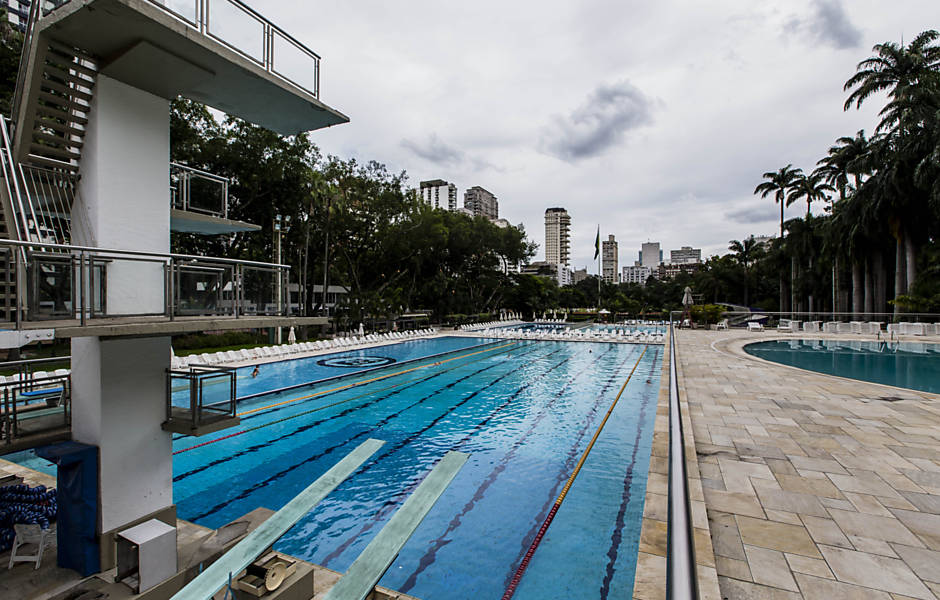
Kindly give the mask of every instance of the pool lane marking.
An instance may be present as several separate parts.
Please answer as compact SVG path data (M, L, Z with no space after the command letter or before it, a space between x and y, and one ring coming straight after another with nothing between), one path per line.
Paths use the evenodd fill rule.
M403 501L421 481L419 476L405 488L386 501L377 513L354 534L348 538L323 559L322 565L326 566L344 552L350 546L371 530L391 511ZM502 410L527 388L523 387L507 399L487 416L484 420L478 423L459 441L449 448L457 451L477 433ZM544 418L548 408L561 395L560 393L543 407L539 419ZM599 355L596 359L566 383L565 387L569 386L576 377L593 364L603 355ZM398 591L404 593L408 592L401 586ZM439 539L443 538L450 530L449 528ZM403 585L407 587L410 576ZM454 519L459 519L462 514ZM420 562L424 562L423 556Z
M258 450L285 440L336 418L342 417L376 403L383 401L412 387L411 385L400 384L386 387L382 391L398 387L394 391L353 408L348 408L332 416L305 424L289 432L266 441L242 448L236 452L214 460L192 469L173 478L174 484L187 478L235 459L252 453ZM320 453L312 458L319 458L357 438L377 430L404 412L421 404L445 390L449 389L462 382L490 369L500 366L498 362L472 372L451 382L405 407L382 418L378 423L346 440L341 444L329 447L327 451ZM476 361L471 362L410 380L413 384L418 385L445 374L458 368L466 367ZM523 350L523 355L536 349L536 346L529 346L530 350ZM357 399L369 395L373 392L357 395Z
M595 433L582 455L579 461L555 502L551 510L539 530L518 568L514 574L501 600L510 600L515 592L519 583L543 537L558 511L573 483L579 473L614 409L617 405L622 394L649 347L647 344L604 417Z
M371 390L358 395L309 410L291 415L242 430L175 451L171 454L175 455L202 447L289 420L350 402L395 388L401 388L394 393L407 389L411 383L422 382L466 366L482 359L478 359L467 363L445 369L427 376L416 377L405 381L396 383L377 390ZM189 472L174 478L175 482L194 472ZM376 402L386 399L393 394L390 394L382 398L377 399ZM366 403L359 408L366 406L372 403ZM279 438L268 443L280 440Z
M327 450L286 467L263 481L254 484L237 495L222 502L192 518L193 521L198 521L215 513L236 501L246 498L256 491L275 481L300 466L318 459L345 445L349 440L343 444L335 445ZM375 458L359 470L359 475L368 470L382 459L397 451L431 428L449 414L500 381L522 369L524 365L520 365L486 384L468 395L435 419L429 424L417 432L409 436L390 450ZM427 397L427 399L441 392L446 388L441 388ZM566 360L549 369L549 372L568 361ZM562 350L558 349L546 355L543 359ZM357 435L349 439L356 439ZM311 539L316 537L311 534ZM531 385L531 381L525 387ZM451 387L452 383L446 387Z
M411 368L388 374L332 388L322 391L288 400L283 401L237 413L239 417L247 415L299 401L309 399L330 393L347 389L386 379L391 377L437 366L456 360L512 346L518 344L518 342L512 342L510 343L446 359L436 362Z
M419 560L419 565L406 579L404 583L397 588L399 592L407 594L416 584L418 576L436 561L436 553L451 541L446 537L460 526L465 515L475 508L476 504L484 499L486 492L505 470L508 464L546 416L555 403L575 382L586 371L597 364L614 348L612 344L607 350L597 356L581 370L570 378L554 396L540 410L527 429L512 445L479 486L474 494L458 514L453 517L445 530L432 543ZM610 378L601 390L592 412L596 412L597 407L612 383L617 378ZM456 450L470 439L477 429L467 435L451 449ZM619 371L632 357L631 354L617 368L615 372ZM583 427L581 435L577 438L576 447L587 427Z
M600 590L600 599L605 600L609 597L611 584L616 571L616 563L622 541L627 508L632 497L633 471L636 465L639 446L644 429L643 424L648 406L652 396L658 392L658 386L646 393L641 402L638 417L638 423L630 461L626 468L623 480L623 488L620 506L615 521L615 525L610 537L610 546L607 553L608 562ZM652 376L655 372L659 353L658 348L654 353L650 371L650 377L647 381L647 385L651 384Z

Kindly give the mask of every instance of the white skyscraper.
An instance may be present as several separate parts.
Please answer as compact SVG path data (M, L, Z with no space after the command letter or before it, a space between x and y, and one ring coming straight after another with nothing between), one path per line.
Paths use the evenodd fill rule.
M605 283L619 283L618 260L618 245L615 240L615 236L611 234L606 241L603 241L601 245L602 249L601 253L602 261L602 274Z
M419 192L421 200L435 208L441 208L452 211L457 210L457 188L455 185L439 179L420 182Z
M545 210L545 250L546 262L558 265L559 285L569 284L571 279L569 275L570 267L569 261L570 239L570 226L571 220L570 216L564 208L556 207Z

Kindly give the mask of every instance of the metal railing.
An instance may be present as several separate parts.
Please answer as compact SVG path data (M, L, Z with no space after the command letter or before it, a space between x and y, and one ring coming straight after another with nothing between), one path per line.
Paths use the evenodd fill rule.
M184 420L189 428L198 428L205 423L220 419L235 418L237 392L236 379L236 369L231 367L191 365L185 369L168 369L166 382L167 388L166 420Z
M82 327L90 320L103 318L157 316L173 319L178 316L203 316L288 315L290 307L283 301L279 303L275 299L288 297L284 288L278 296L278 287L286 288L290 266L222 258L163 253L118 250L69 245L0 240L0 259L16 283L17 309L12 320L19 329L23 321L39 321L51 319L76 319Z
M70 356L0 363L0 370L6 371L13 367L17 372L11 375L0 376L0 445L10 446L22 438L68 428L71 421L71 383L70 372L66 369L59 369L49 373L33 368L69 361Z
M262 67L267 72L319 99L319 86L320 56L243 2L239 0L146 0L150 4L157 7L194 30L215 40ZM60 5L68 4L68 0Z
M675 329L670 321L669 338L669 357L670 361L669 384L669 460L667 558L666 597L671 600L695 600L699 597L695 563L693 534L691 522L687 474L685 460L684 439L678 388L677 363L678 359L675 348Z
M212 173L177 163L170 163L170 177L171 203L172 207L181 210L201 213L227 219L228 215L228 187L230 183L229 179Z

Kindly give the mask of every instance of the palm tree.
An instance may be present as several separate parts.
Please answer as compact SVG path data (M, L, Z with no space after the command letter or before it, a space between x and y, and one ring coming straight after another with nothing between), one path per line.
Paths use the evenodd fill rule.
M928 108L925 98L936 99L940 69L940 34L935 30L928 30L919 34L906 46L890 42L874 45L874 55L859 63L855 73L844 85L844 91L852 90L844 105L846 111L854 104L857 109L871 95L880 92L887 92L889 102L880 113L882 118L877 129L889 131L888 140L892 162L881 165L887 170L884 189L888 190L892 206L885 206L893 221L891 229L896 241L895 282L896 295L910 289L916 276L916 237L923 238L921 216L929 212L926 207L930 191L919 190L915 183L918 179L916 173L935 161L923 157L933 154L920 148L919 140L924 138L924 122L937 112ZM887 198L881 197L879 204L889 204ZM912 160L919 164L913 168L907 163Z
M824 200L829 198L827 193L835 191L833 187L825 182L825 173L817 170L808 175L800 171L791 183L788 189L788 199L790 203L794 202L801 198L805 198L807 205L807 219L811 219L811 203L815 201Z
M751 274L751 269L755 261L760 257L762 248L752 235L742 241L732 239L729 243L729 249L733 254L735 259L744 269L745 274L744 281L744 305L749 307L749 289Z
M762 178L767 180L758 185L754 190L754 194L760 194L763 199L773 192L776 202L780 204L780 236L782 240L784 236L784 208L792 203L792 199L788 201L787 196L789 190L793 182L803 172L799 168L793 169L791 163L775 172L767 172L762 175Z
M784 236L784 208L793 202L787 199L788 190L796 177L802 173L802 169L793 169L791 163L775 172L766 172L761 177L767 180L755 187L754 194L760 194L763 199L773 192L776 202L780 204L780 239L782 243ZM786 297L784 272L780 272L780 294L779 309L783 312ZM791 285L793 276L791 267Z

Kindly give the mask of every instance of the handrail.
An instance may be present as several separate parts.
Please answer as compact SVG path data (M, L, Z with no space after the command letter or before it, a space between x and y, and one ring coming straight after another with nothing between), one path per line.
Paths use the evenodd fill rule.
M141 256L168 259L200 261L265 268L290 270L291 266L286 264L270 263L220 257L212 257L193 255L130 250L118 250L95 247L37 242L25 242L16 240L0 239L0 246L7 245L21 247L27 247L50 248L58 250L63 250L85 252L91 252L108 255L118 255Z
M669 352L670 362L669 385L669 475L668 496L669 512L668 521L666 597L670 600L697 600L699 596L695 564L694 545L692 533L687 476L685 463L684 440L679 401L677 367L677 358L675 348L675 330L670 320L670 337Z
M196 32L211 38L258 63L269 73L319 99L319 63L321 59L319 55L241 0L214 0L232 5L257 21L262 26L262 56L260 60L246 51L213 32L210 23L211 5L213 0L192 0L193 14L191 18L156 0L147 0L148 3L166 13ZM279 36L292 45L312 60L313 77L311 89L301 83L278 71L275 61L274 43L275 35ZM66 0L44 13L49 14L64 5L69 4L71 0ZM38 0L31 5L36 6L43 3Z

